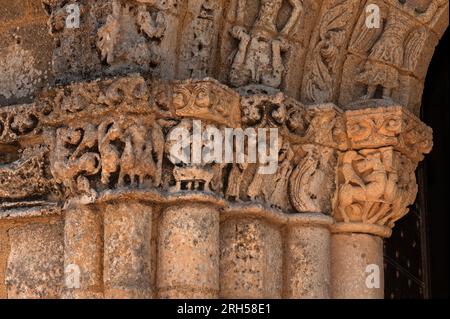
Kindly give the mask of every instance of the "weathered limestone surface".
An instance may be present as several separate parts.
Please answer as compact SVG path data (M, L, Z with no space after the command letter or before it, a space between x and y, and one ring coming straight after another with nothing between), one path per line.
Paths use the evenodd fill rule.
M416 166L432 148L432 130L418 119L424 78L436 44L448 25L448 0L403 1L391 0L369 1L380 8L381 28L367 28L366 0L167 0L72 0L0 0L0 123L0 298L383 298L382 238L389 237L397 221L407 213L417 194ZM181 130L190 134L208 127L223 134L227 128L255 129L255 138L264 136L257 129L277 130L276 169L273 174L260 174L262 154L254 161L180 163L173 159L171 134ZM381 288L367 287L367 265L379 265ZM248 144L243 146L244 160L249 158ZM201 151L211 147L205 140L199 146ZM189 139L186 146L197 147Z

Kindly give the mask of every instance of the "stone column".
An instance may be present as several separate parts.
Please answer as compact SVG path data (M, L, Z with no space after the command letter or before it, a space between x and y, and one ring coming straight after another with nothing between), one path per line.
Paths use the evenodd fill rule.
M159 298L217 298L219 294L219 209L210 203L184 203L180 202L165 209L162 213L159 226L158 247L158 258L157 285Z
M337 172L337 188L333 205L333 212L336 223L332 227L333 234L331 248L332 272L332 298L383 298L384 283L383 274L383 238L389 237L396 222L408 212L408 206L414 203L417 190L414 172L417 164L390 146L373 149L364 149L357 151L348 151L340 154Z
M332 295L332 299L382 299L384 295L383 256L383 239L379 236L361 233L336 233L332 235L331 246L331 255Z
M65 287L63 295L64 298L103 298L103 231L102 214L92 205L72 204L65 209L64 244L64 259Z
M241 212L240 216L233 216L223 221L221 225L221 248L220 271L220 285L221 289L220 294L220 298L281 298L282 292L282 273L283 251L282 238L279 225L274 224L266 220L252 216L246 216Z
M296 214L289 218L286 228L285 246L284 287L284 297L297 299L300 298L317 298L326 299L330 298L330 233L329 227L332 222L332 217L321 214L305 213L303 214Z
M102 208L104 212L104 272L105 298L152 298L151 275L151 244L152 222L152 207L149 205L130 200L129 202L123 201L107 204Z

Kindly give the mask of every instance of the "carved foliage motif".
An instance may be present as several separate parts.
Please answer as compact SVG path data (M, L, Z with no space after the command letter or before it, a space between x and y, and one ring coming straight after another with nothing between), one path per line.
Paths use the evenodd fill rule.
M40 124L42 117L48 113L49 107L45 107L35 104L29 105L20 105L13 107L5 107L0 110L0 143L12 143L16 141L20 138L24 138L39 133Z
M383 108L352 111L346 112L348 134L352 148L372 148L389 145L392 145L406 154L411 158L419 161L423 159L423 154L431 151L432 143L432 131L422 123L420 122L409 113L400 107L392 107L387 109Z
M341 61L339 61L341 51L348 40L349 25L354 18L360 2L359 0L352 0L350 1L334 1L325 10L320 20L317 43L315 43L311 52L311 64L309 67L309 72L305 75L304 84L304 97L307 102L311 103L320 103L333 101L335 93L335 86Z
M171 100L174 111L177 116L186 117L192 117L212 121L232 127L240 123L239 95L227 87L210 78L203 80L185 81L177 83L173 86Z
M336 153L334 149L313 145L306 145L302 147L303 154L298 161L298 163L289 179L289 192L291 203L296 210L302 212L311 212L322 213L331 211L330 202L332 194L334 190L334 169L336 165Z

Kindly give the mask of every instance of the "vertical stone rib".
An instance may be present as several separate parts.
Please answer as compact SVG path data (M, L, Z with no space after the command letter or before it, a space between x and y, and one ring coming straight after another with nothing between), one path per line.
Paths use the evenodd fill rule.
M349 233L337 233L332 235L331 246L331 254L332 294L332 299L382 299L384 295L383 254L383 241L381 237L367 234ZM379 287L374 287L375 281L379 281ZM374 267L380 271L374 270Z
M218 209L209 204L193 204L189 203L171 206L165 209L162 214L159 226L158 249L158 261L157 282L159 298L217 298L219 291L219 213Z
M102 214L91 205L74 204L67 208L65 214L64 239L64 246L65 287L63 297L68 298L103 298L103 235ZM78 269L79 271L79 288L77 284Z
M105 245L104 260L104 272L105 294L106 298L152 298L151 275L151 239L152 217L152 207L145 204L132 201L107 204L104 209L104 241Z

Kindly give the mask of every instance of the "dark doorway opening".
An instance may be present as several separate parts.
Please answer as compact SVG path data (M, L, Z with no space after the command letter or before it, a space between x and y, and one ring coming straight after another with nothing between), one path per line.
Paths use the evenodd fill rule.
M447 30L436 49L427 74L422 102L421 119L428 125L433 128L433 150L420 165L417 172L417 179L419 186L419 191L416 202L411 208L410 213L397 223L392 237L385 241L385 298L391 299L406 298L448 298L449 292L449 216L450 212L449 203L450 196L449 187L450 178L449 173L449 129L450 125L449 76L449 30Z

